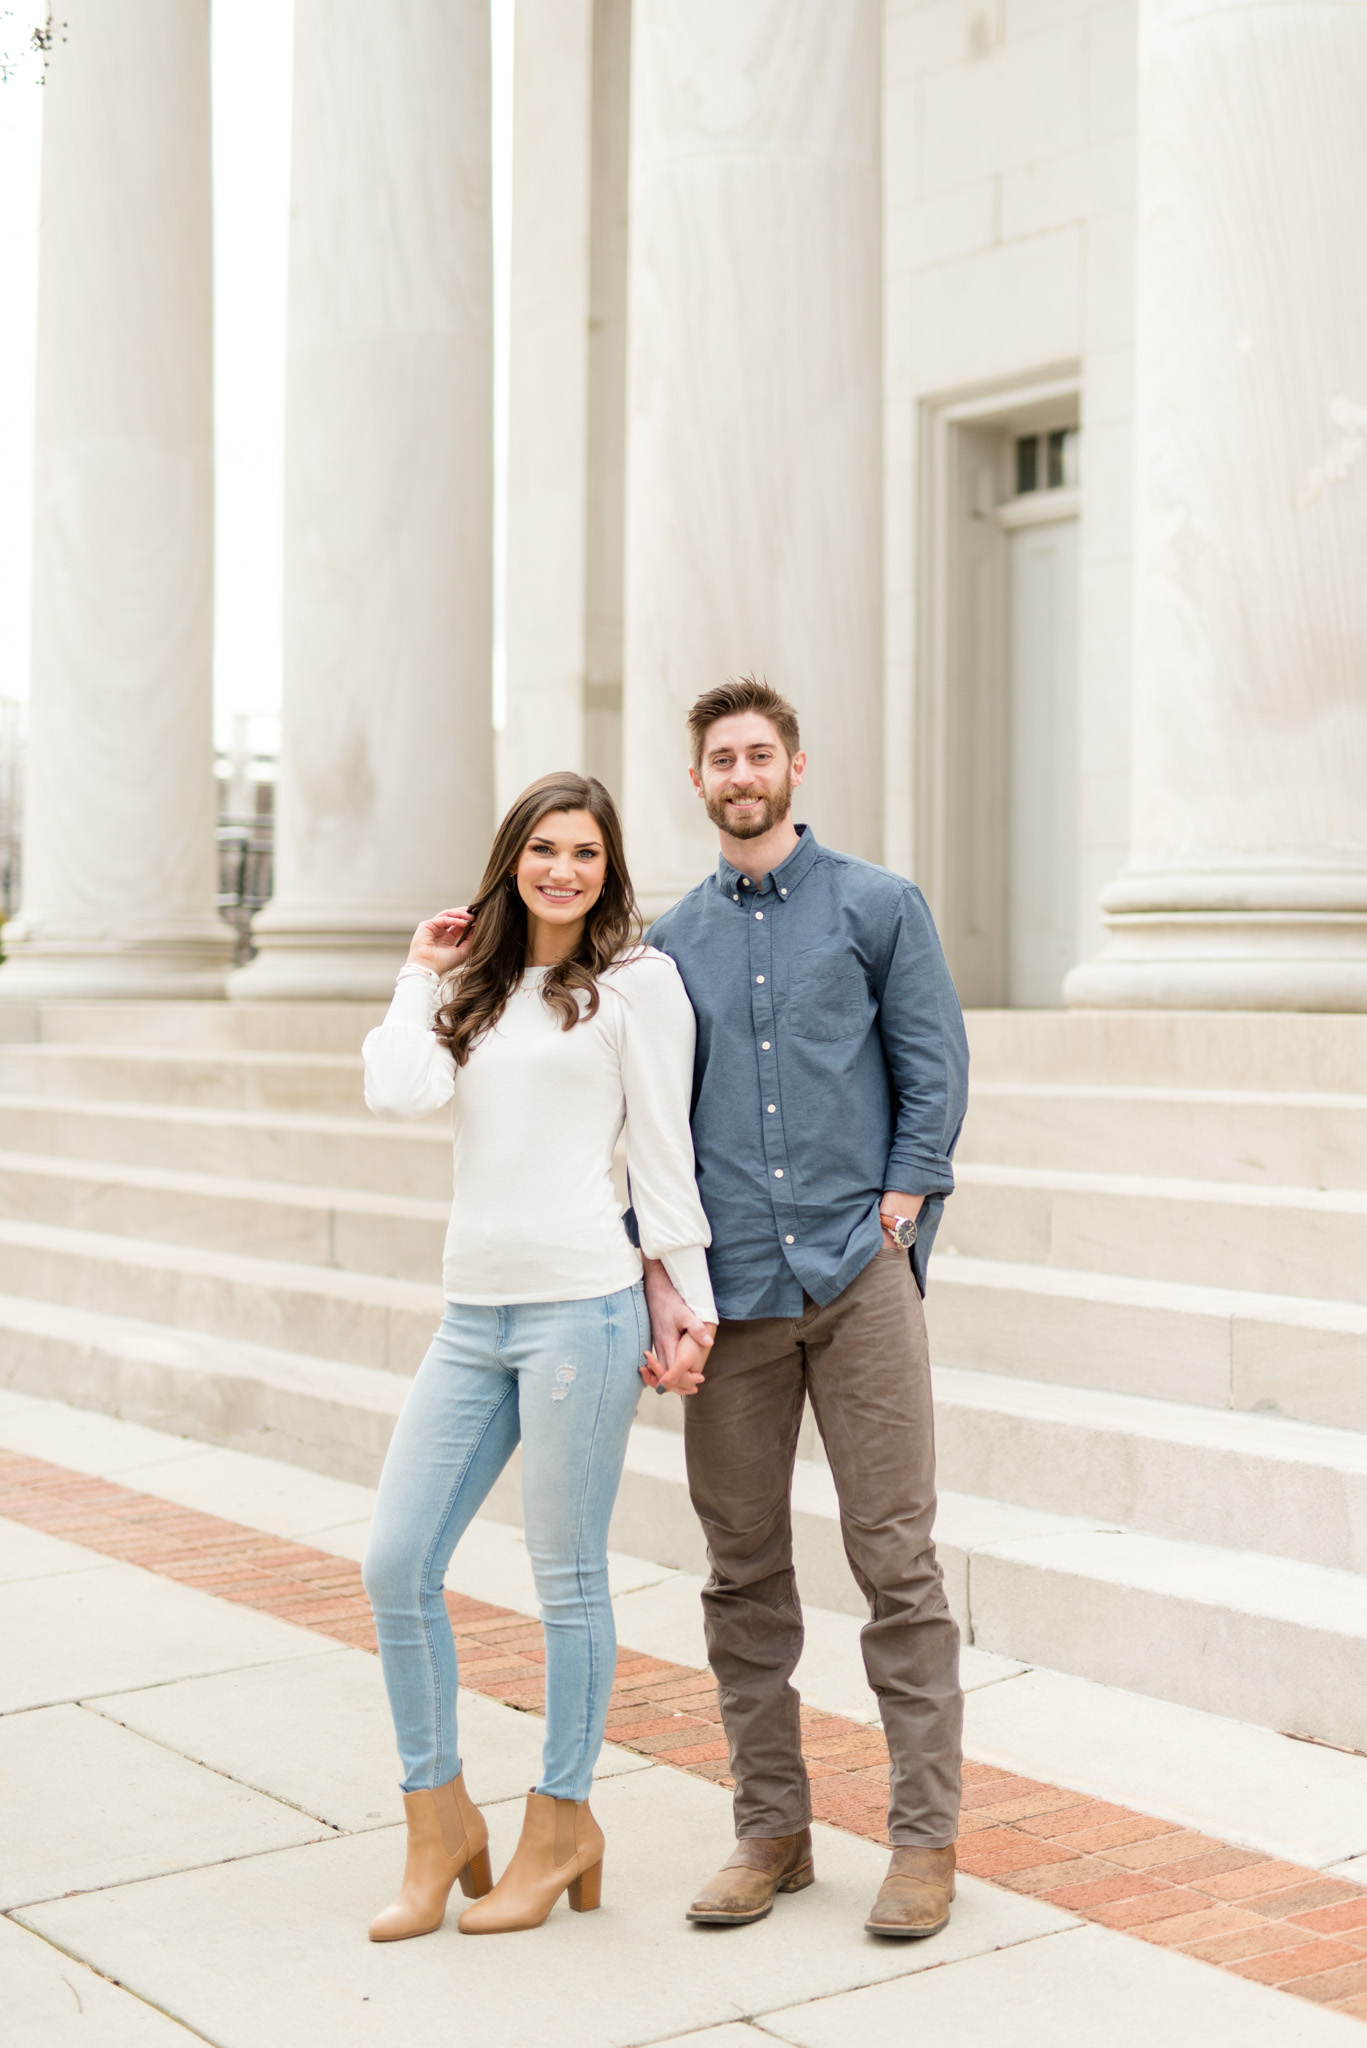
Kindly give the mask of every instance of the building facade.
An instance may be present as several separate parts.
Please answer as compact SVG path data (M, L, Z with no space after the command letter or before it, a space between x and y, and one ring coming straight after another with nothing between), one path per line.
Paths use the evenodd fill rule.
M479 0L297 0L286 472L285 673L275 889L244 968L216 915L209 656L212 464L207 0L74 0L48 76L43 168L32 715L23 911L8 927L0 994L371 998L383 994L416 920L474 886L499 806L545 768L587 767L620 795L642 900L657 912L711 864L710 833L685 777L683 711L720 675L755 668L793 696L812 760L803 809L822 838L915 876L932 902L967 1006L1367 1010L1367 289L1358 212L1367 183L1367 7L1251 0L754 0L517 0L508 475L506 718L491 730L492 360L488 7Z

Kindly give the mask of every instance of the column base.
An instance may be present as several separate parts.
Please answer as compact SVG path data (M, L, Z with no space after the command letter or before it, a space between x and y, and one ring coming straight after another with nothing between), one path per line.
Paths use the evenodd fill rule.
M1101 900L1110 935L1100 955L1075 967L1063 983L1067 1008L1138 1008L1324 1012L1367 1012L1367 862L1248 857L1171 869L1135 868L1122 874L1104 890Z
M1367 914L1289 915L1279 912L1220 914L1162 914L1110 918L1111 939L1097 957L1074 968L1064 981L1063 996L1068 1008L1336 1012L1367 1012Z
M392 921L357 914L353 920L310 921L307 913L291 913L271 905L256 920L252 934L258 949L254 960L230 975L227 994L235 1001L331 1001L388 1002L420 916L402 913Z
M233 935L222 925L190 936L122 940L94 938L79 945L70 938L24 938L15 919L4 933L5 959L0 966L0 1003L63 1000L222 1000L226 994L234 947Z

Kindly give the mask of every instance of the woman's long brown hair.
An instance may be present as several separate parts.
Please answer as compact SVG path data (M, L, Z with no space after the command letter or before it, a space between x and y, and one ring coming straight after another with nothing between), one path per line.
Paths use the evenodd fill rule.
M525 848L548 813L588 811L599 827L606 857L606 875L601 894L587 915L578 948L571 957L546 970L541 997L568 1030L599 1007L598 977L641 937L642 922L625 862L620 820L609 792L600 781L564 770L543 776L517 798L498 829L482 881L470 908L475 917L465 958L445 981L433 1028L459 1067L467 1062L476 1042L495 1026L523 976L528 950L528 912L513 877ZM587 994L587 1005L581 1008L580 993Z

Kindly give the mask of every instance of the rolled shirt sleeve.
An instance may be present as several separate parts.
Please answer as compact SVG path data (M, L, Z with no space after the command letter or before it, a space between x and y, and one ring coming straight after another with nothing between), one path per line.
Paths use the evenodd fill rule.
M642 1254L662 1262L674 1286L700 1320L714 1324L718 1318L705 1254L712 1235L697 1189L690 1112L696 1028L693 1010L674 962L650 950L625 963L611 975L622 1005L621 1069L625 1102L625 1149L632 1202Z
M374 1114L388 1120L417 1120L436 1112L451 1101L455 1087L455 1067L448 1049L433 1035L432 1024L440 999L440 983L426 973L401 972L388 1013L382 1023L368 1034L362 1047L365 1103Z
M920 892L908 885L902 897L877 993L879 1030L896 1095L896 1111L884 1188L942 1197L954 1191L952 1156L967 1107L968 1046L960 1005L933 922Z

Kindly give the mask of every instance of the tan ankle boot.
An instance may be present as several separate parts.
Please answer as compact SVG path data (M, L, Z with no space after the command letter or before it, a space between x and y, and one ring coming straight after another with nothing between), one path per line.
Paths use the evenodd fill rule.
M399 1940L434 1932L442 1923L450 1890L458 1879L466 1896L478 1898L490 1890L492 1878L487 1846L488 1828L479 1810L468 1797L462 1775L437 1788L403 1794L407 1826L407 1851L402 1887L396 1900L373 1920L368 1931L371 1941Z
M463 1933L474 1934L531 1929L543 1924L561 1893L567 1890L572 1911L588 1911L600 1906L604 1838L585 1801L579 1803L529 1792L523 1826L514 1856L493 1890L461 1914L459 1925Z

